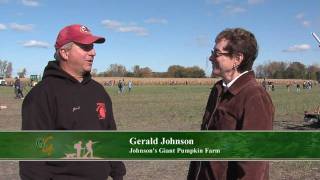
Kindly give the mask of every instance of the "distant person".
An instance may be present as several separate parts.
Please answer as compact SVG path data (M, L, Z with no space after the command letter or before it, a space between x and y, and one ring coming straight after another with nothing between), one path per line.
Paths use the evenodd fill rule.
M272 130L272 126L274 115L274 107L271 99L269 95L260 84L256 81L254 73L252 69L253 64L258 54L258 45L254 35L250 32L241 28L236 28L232 29L226 29L219 34L215 40L215 46L211 53L210 59L213 67L213 74L222 78L222 80L218 81L213 87L211 91L203 118L201 130ZM187 180L234 180L238 179L249 180L267 180L269 176L269 163L262 161L195 161L190 164Z
M308 84L308 89L311 90L312 88L312 83L309 79Z
M121 80L120 79L117 85L118 85L118 93L122 94L123 88L123 84Z
M302 87L303 85L303 89L306 89L307 88L307 84L306 81L304 81Z
M128 87L129 93L130 93L133 85L131 79L128 83Z
M24 97L23 93L23 89L22 84L19 77L16 77L15 80L14 85L16 98L21 99L25 98Z
M290 92L290 88L291 84L289 83L287 83L286 86L288 92Z
M97 130L101 131L108 130L116 130L116 124L114 119L111 100L109 96L102 85L92 79L90 73L96 52L94 48L94 43L105 43L105 38L93 35L86 26L77 24L64 27L59 33L55 45L55 61L49 61L44 71L43 80L36 85L28 94L23 102L22 109L22 130ZM79 161L70 162L64 161L20 161L20 176L22 180L59 180L99 180L106 179L110 176L115 180L121 180L126 173L124 163L117 161L85 161L87 162ZM81 156L81 142L75 147L77 151L77 156Z
M267 83L265 77L262 82L262 85L265 90L267 90Z
M122 79L122 90L121 88L122 92L123 94L125 91L125 85L126 87L125 81L126 80Z
M300 84L298 82L296 86L296 91L298 92L302 91L300 89Z
M15 97L17 100L19 97L18 92L18 88L19 84L18 86L20 79L18 82L18 77L15 77L15 80L13 84L14 91Z

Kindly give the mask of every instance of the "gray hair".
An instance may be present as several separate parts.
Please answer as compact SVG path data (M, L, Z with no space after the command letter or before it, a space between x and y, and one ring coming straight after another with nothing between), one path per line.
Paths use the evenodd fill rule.
M58 61L62 60L62 58L59 52L61 48L62 49L69 50L71 49L73 44L75 43L72 42L70 42L64 45L60 48L56 50L55 54L54 52L54 57L56 61Z

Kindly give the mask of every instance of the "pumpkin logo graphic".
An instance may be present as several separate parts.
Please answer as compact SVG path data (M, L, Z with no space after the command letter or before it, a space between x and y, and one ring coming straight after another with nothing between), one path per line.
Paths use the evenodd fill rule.
M105 103L97 103L97 108L96 109L98 116L99 120L104 120L106 117L106 110Z

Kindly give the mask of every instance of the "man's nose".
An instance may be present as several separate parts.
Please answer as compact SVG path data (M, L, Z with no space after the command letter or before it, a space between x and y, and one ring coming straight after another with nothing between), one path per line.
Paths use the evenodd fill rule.
M95 56L96 54L96 52L94 48L92 48L89 52L90 57L91 56Z
M209 61L214 62L215 60L215 58L212 54L209 58Z

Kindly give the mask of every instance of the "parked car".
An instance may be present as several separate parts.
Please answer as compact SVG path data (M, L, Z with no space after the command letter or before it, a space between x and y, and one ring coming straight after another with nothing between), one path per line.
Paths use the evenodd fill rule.
M0 79L0 86L6 86L7 84L6 80L4 79Z

